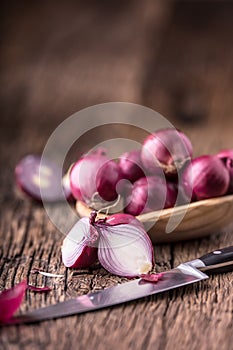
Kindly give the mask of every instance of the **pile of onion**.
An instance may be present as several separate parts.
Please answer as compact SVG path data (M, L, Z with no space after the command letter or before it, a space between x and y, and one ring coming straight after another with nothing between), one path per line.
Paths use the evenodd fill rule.
M74 162L65 176L61 186L56 165L49 160L44 160L42 165L38 156L29 156L20 161L16 167L15 173L18 186L23 192L37 200L41 200L41 187L43 187L44 201L54 202L58 200L71 199L82 201L95 210L113 207L122 199L124 206L124 214L115 214L120 216L111 217L102 221L95 218L84 218L77 222L68 234L63 243L62 256L64 264L68 267L80 268L89 266L98 259L107 270L116 274L130 277L147 275L153 267L153 249L149 238L142 225L133 217L147 212L160 210L187 203L233 193L233 149L225 149L214 155L204 155L194 158L192 144L188 137L182 132L174 128L156 130L146 138L140 150L131 150L123 154L117 159L110 159L105 149L100 149L90 152ZM63 193L58 192L62 189Z

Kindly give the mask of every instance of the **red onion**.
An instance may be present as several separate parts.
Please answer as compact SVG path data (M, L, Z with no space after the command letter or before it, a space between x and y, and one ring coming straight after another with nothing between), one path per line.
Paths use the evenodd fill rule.
M156 210L160 210L164 208L166 200L166 195L167 191L165 179L158 176L151 176L149 177L145 177L138 180L134 183L129 203L125 208L125 212L135 216L144 213Z
M109 225L113 225L126 224L132 224L140 227L144 229L144 227L142 223L132 215L123 213L117 213L108 217L106 221Z
M130 277L136 277L142 274L146 274L152 269L154 262L154 258L153 247L149 237L146 232L141 226L130 223L126 224L109 225L106 221L102 220L95 221L95 213L91 219L91 223L99 233L98 252L98 257L101 264L105 269L111 273L121 276Z
M142 167L141 156L141 151L139 150L132 150L134 151L127 152L120 156L119 162L119 166L121 170L124 179L131 180L129 181L134 182L140 178L144 176L143 165Z
M147 273L152 269L154 262L153 246L146 232L138 220L128 215L122 214L118 214L108 218L96 220L97 212L91 212L90 219L83 218L77 222L63 242L62 251L62 260L66 267L83 267L83 258L85 261L85 266L89 266L93 262L92 255L85 255L87 248L96 249L90 245L98 245L98 257L100 262L105 269L110 272L117 275L131 277L138 276L143 273ZM90 253L95 256L96 251Z
M233 149L224 149L217 153L217 157L218 157L223 161L226 166L227 170L229 171L230 179L229 187L227 193L232 194L233 192Z
M225 159L229 158L233 159L233 149L224 149L220 151L215 155L218 157L223 160L227 160Z
M97 174L96 179L97 190L100 197L104 199L106 201L113 201L117 199L118 195L117 191L116 190L117 183L122 179L122 174L119 165L113 160L109 160L101 166Z
M81 268L89 267L92 264L97 260L97 247L92 246L98 237L98 233L95 231L94 227L90 226L89 219L86 217L81 219L75 224L67 235L63 242L62 249L62 258L63 262L66 267Z
M26 289L27 289L27 285L26 281L23 281L16 285L12 288L5 290L0 293L0 311L1 309L0 316L0 322L5 322L9 320L13 315L19 307L24 297Z
M39 201L54 202L59 201L64 199L62 192L61 179L59 175L63 172L56 164L49 160L36 155L28 155L21 160L17 165L15 169L16 182L20 189L30 197L34 199ZM63 185L63 189L65 197L71 199L71 192L69 187Z
M226 167L229 172L230 180L228 190L227 192L230 194L232 194L233 192L233 157L229 158L227 158L226 163Z
M221 160L215 156L206 155L193 159L189 165L185 169L182 177L182 181L184 189L187 195L192 197L193 200L198 200L221 196L226 193L229 185L229 174L225 166Z
M141 155L142 162L146 170L151 174L157 174L159 166L160 168L161 166L165 173L169 175L176 174L179 169L184 165L186 161L190 159L192 155L192 145L189 139L181 132L175 129L170 128L159 130L148 136L145 140L143 144Z
M171 182L167 181L166 185L167 187L166 199L165 203L164 208L169 208L174 207L175 204L177 199L177 185Z
M84 156L77 162L73 166L70 171L70 183L72 194L76 199L81 200L89 204L92 199L93 195L97 192L96 181L96 174L103 164L109 160L102 148L90 154Z

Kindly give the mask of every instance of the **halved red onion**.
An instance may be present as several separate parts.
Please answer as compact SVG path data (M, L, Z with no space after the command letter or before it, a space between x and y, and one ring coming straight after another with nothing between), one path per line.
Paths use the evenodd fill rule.
M184 171L182 177L183 188L188 196L192 197L193 200L198 200L221 196L227 192L229 185L230 178L229 173L224 164L217 156L203 155L205 156L198 157L192 160L191 162Z
M166 200L167 192L166 182L164 178L157 176L149 176L140 179L136 181L133 185L132 192L130 196L130 200L128 205L126 206L125 211L127 213L136 216L140 214L152 211L159 210L163 209L165 205Z
M53 202L64 200L65 195L65 198L69 198L71 193L69 188L62 186L61 181L61 177L58 175L62 173L60 168L56 164L49 160L36 155L28 155L21 160L17 165L15 169L16 182L19 188L25 193L29 196L36 200L40 201ZM64 195L63 194L62 191L64 191Z
M67 235L63 242L62 249L61 248L62 254L62 260L65 266L75 268L83 268L88 267L94 263L97 259L97 247L93 246L98 238L98 234L94 227L89 223L89 219L86 217L84 217L75 224Z
M113 274L128 277L136 277L148 273L152 269L154 261L154 256L153 247L149 237L144 229L137 224L124 224L110 225L106 222L100 220L92 224L99 233L98 253L98 257L101 264L106 270Z
M121 170L118 164L113 160L110 160L106 162L100 167L96 176L96 183L97 191L101 198L106 201L112 201L116 200L118 196L117 189L117 183L122 179L122 175Z
M96 246L93 246L98 238L98 234L94 227L90 225L88 217L84 217L75 224L67 235L63 242L61 250L62 254L62 260L65 266L68 267L83 268L88 267L94 263L97 259L97 250Z
M132 150L134 151L127 152L121 155L119 159L119 166L121 170L124 179L131 180L129 181L134 182L140 178L145 176L143 169L141 158L141 150Z
M26 281L23 281L16 285L12 288L5 290L0 293L0 311L1 309L0 316L0 322L5 322L9 320L17 310L19 307L24 297L26 289L27 289L27 285Z
M146 138L143 144L141 155L142 162L146 170L151 174L157 174L159 166L161 167L167 175L172 175L176 174L179 169L191 158L192 154L192 146L191 142L186 135L179 131L175 129L171 128L161 129L153 133Z

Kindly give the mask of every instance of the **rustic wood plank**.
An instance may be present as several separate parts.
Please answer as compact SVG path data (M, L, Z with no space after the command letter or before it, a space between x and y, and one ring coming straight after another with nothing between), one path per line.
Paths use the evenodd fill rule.
M78 24L74 15L77 11L76 2L69 6L55 4L6 6L4 10L5 36L0 60L6 70L2 74L1 105L3 109L0 143L1 149L0 170L0 288L9 287L27 277L32 284L51 286L53 292L38 295L28 291L21 312L113 285L126 279L112 276L98 266L75 274L61 264L60 247L63 238L48 220L43 208L16 195L13 185L13 169L18 159L26 153L41 152L50 133L65 117L85 106L106 101L122 100L146 104L161 112L187 132L195 145L195 153L214 152L221 146L232 147L232 78L232 57L231 44L232 25L224 12L215 23L216 14L212 14L204 32L183 31L188 26L184 16L189 15L188 21L195 23L187 8L181 11L180 4L173 14L171 26L167 26L169 9L160 2L135 2L129 1L124 9L118 4L114 12L106 2L99 8L94 4L78 7L80 15ZM232 272L195 285L97 312L45 322L40 324L0 329L1 347L5 349L64 349L68 348L89 349L115 349L120 347L124 349L229 349L233 342L232 321ZM223 233L189 242L159 245L155 247L156 270L162 271L221 246L233 244L233 227L229 226ZM179 86L183 93L188 89L188 96L195 95L197 100L204 98L203 108L208 117L202 124L186 125L173 117L174 110L183 112L184 108L174 97L174 91ZM52 272L64 274L64 278L52 279L30 273L35 266ZM204 75L203 61L208 62L208 55L214 54L214 59ZM183 45L191 52L186 59L178 54ZM190 85L190 79L197 76L197 81ZM61 69L62 62L66 62L65 68ZM219 44L222 49L218 53Z

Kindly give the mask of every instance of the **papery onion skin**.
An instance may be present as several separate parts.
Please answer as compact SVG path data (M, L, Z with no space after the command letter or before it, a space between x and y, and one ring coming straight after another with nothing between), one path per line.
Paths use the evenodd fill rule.
M100 220L95 223L94 225L97 229L99 233L98 258L102 266L111 273L117 275L130 278L139 276L143 273L148 273L153 268L154 262L154 256L153 247L149 237L146 232L142 227L136 225L128 224L109 225L109 224Z
M186 168L182 176L182 183L185 191L188 196L192 196L192 200L199 200L211 198L221 196L226 194L229 185L230 177L228 172L225 166L221 160L215 156L205 155L196 158L192 160L190 164Z
M140 275L141 279L144 281L154 283L158 282L161 278L162 280L163 274L164 273L152 273L150 274L144 274Z
M90 230L94 231L94 227L89 224L89 219L85 217L79 220L72 228L64 240L61 251L62 251L62 261L66 267L75 268L85 268L91 266L97 259L97 250L96 246L92 246L97 238L92 234L97 234L97 232L91 232Z
M117 191L116 190L117 183L122 179L122 175L121 170L118 164L113 160L108 160L110 161L105 162L99 169L97 173L96 180L96 184L97 190L101 198L106 201L113 201L117 199L118 195Z
M75 199L80 200L88 204L91 201L92 197L97 190L96 181L96 176L98 171L104 163L110 159L106 155L102 148L82 157L73 165L70 171L70 186L72 194Z
M167 191L165 179L158 176L150 176L139 179L135 182L133 186L132 192L130 196L130 203L126 206L125 211L127 213L136 216L140 214L163 209L166 201L166 195Z
M12 288L5 290L0 293L0 311L1 309L0 318L0 322L7 322L13 315L17 310L22 302L23 299L27 288L27 281L23 281L16 285Z
M43 287L39 287L31 285L28 285L27 288L28 289L34 292L39 293L43 293L50 292L52 289L51 288L47 286Z
M145 176L144 173L141 158L141 150L135 150L124 153L120 156L119 161L119 166L121 170L124 179L131 180L129 181L134 182L140 178Z
M175 129L171 128L161 129L153 133L146 138L143 144L141 155L142 162L146 170L151 174L156 175L160 166L168 176L175 175L180 168L189 160L191 159L193 150L191 142L187 136L183 133Z

